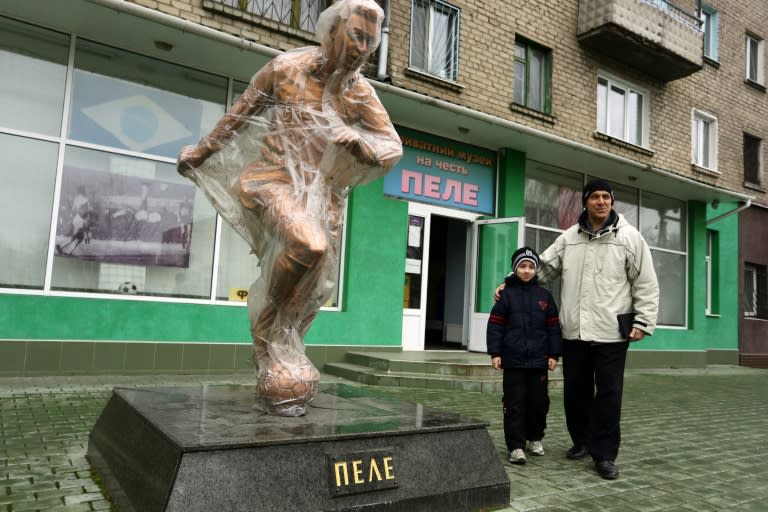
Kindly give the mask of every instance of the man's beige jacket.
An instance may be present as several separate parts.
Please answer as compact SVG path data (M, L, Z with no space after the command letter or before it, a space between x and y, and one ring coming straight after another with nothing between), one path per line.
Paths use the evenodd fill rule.
M619 214L617 221L594 234L578 223L561 234L550 247L541 254L539 276L541 283L553 282L558 275L562 276L560 315L563 339L578 339L597 342L614 342L625 341L619 334L617 314L635 312L635 326L648 334L653 334L657 319L659 296L658 282L648 245L638 230L627 222L623 215Z

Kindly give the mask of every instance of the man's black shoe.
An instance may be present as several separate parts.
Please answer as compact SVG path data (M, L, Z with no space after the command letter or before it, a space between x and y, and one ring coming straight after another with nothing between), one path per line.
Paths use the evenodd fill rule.
M610 480L616 479L618 477L619 473L618 467L612 462L614 461L606 460L596 462L595 467L597 472L602 478Z
M566 457L572 460L576 460L584 458L588 453L586 446L581 446L575 445L566 451Z

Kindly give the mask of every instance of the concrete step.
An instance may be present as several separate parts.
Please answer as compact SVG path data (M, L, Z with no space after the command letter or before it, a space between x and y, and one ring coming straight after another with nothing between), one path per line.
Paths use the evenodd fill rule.
M499 372L492 368L489 356L468 353L463 351L430 353L427 358L417 360L409 358L411 354L403 355L396 353L386 354L378 353L350 352L345 355L345 362L368 367L387 372L398 372L469 377L499 377Z
M498 393L502 392L502 377L501 372L497 372L497 376L461 376L446 374L390 371L373 368L367 366L349 363L327 363L323 369L325 373L368 385L400 387L417 387L417 388Z
M405 361L397 359L397 355L393 354L393 360L380 355L373 356L357 353L349 353L346 362L326 364L323 369L324 373L367 385L401 387L495 393L502 393L503 373L492 368L489 361L482 364L469 362L464 364L442 362L444 368L437 368L438 361L431 361L424 367L425 361ZM562 375L559 369L550 373L549 387L560 386L562 382ZM418 371L425 368L429 371Z

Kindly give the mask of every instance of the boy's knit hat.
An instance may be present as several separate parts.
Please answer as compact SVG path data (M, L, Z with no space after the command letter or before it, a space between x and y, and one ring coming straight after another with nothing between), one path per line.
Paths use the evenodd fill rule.
M610 194L611 198L611 204L613 205L615 198L614 193L610 185L606 182L602 180L598 179L593 179L588 182L585 186L582 193L582 205L586 207L587 200L592 193L596 191L606 191Z
M538 270L539 264L539 256L533 248L525 246L519 249L513 253L512 258L512 269L514 273L519 265L522 261L530 261L533 265L536 271Z

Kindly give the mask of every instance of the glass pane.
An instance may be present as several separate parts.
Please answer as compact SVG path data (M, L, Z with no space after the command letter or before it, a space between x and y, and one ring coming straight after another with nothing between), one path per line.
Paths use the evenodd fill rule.
M745 316L755 316L757 311L757 292L756 279L757 273L755 268L750 266L744 266L744 282L743 297Z
M525 104L525 99L526 93L525 89L526 77L526 66L524 62L516 61L515 64L514 89L514 96L513 100L516 104L523 105Z
M245 241L225 222L223 225L220 240L220 250L218 270L218 280L216 298L220 300L246 300L237 294L239 290L248 290L261 274L261 270L259 266L259 258L253 254L251 249Z
M56 238L56 255L53 268L53 287L57 289L204 298L210 297L210 290L215 222L214 209L192 183L178 175L174 165L68 146L65 155Z
M702 11L701 18L703 22L704 36L704 55L710 57L712 56L712 41L713 37L712 28L712 18L710 14L706 12Z
M711 133L711 122L703 121L701 124L701 160L700 158L701 166L709 168L711 163L709 156L711 151L710 147Z
M511 256L518 246L518 223L514 222L480 225L478 231L478 244L479 249L476 294L476 312L490 312L493 306L493 297L495 288L503 281L505 276L511 271Z
M703 140L703 119L696 117L693 123L693 160L696 165L703 166L704 159L702 154L703 146L702 142Z
M752 38L748 37L747 40L747 61L748 71L747 78L748 78L754 81L758 81L758 64L759 60L758 55L758 41Z
M581 197L581 191L583 187L583 178L581 174L554 168L541 164L533 164L529 169L526 175L525 206L526 223L564 230L577 222L582 210Z
M43 289L49 240L58 148L57 144L0 134L0 152L3 156L3 164L0 168L0 216L6 221L0 233L0 287L26 287Z
M419 309L422 283L422 270L425 218L420 216L409 215L407 239L406 260L404 294L404 308Z
M426 37L428 28L427 25L427 10L428 4L421 0L416 0L413 4L412 15L410 64L418 69L426 70L426 57L427 41Z
M516 59L521 59L519 60L525 61L526 57L526 46L523 45L519 43L515 43L515 52L514 54Z
M601 133L607 133L607 110L608 106L607 87L607 82L603 79L598 79L597 96L597 130Z
M642 206L640 214L640 231L650 246L682 251L686 251L685 228L685 207L682 201L646 192L642 193Z
M745 134L744 133L743 141L744 179L748 182L758 184L760 183L760 178L761 158L760 154L762 150L762 141L755 137Z
M625 108L625 91L614 86L611 86L608 99L608 115L609 119L608 126L608 135L624 140Z
M660 289L659 313L657 323L659 325L668 325L681 326L685 324L685 315L686 311L685 302L686 287L685 270L685 256L652 250L652 255Z
M260 16L274 20L284 24L291 25L291 8L292 0L251 0L250 11Z
M61 131L67 60L69 51L69 37L61 34L0 18L0 92L0 126L49 135L58 136Z
M544 53L539 50L531 49L531 55L529 85L529 100L528 107L541 111L543 110L543 84L544 62L545 57Z
M629 95L628 116L628 141L639 146L642 145L642 138L643 128L642 124L643 96L631 91Z
M301 4L300 23L300 28L303 30L314 33L319 15L326 7L326 0L302 0Z
M430 57L428 69L431 73L446 79L453 79L452 72L452 42L453 38L452 29L453 24L452 17L450 12L441 12L436 9L432 12L432 21L429 53Z
M553 243L560 233L532 228L526 225L525 234L525 245L532 247L540 254ZM551 292L559 306L560 302L561 280L559 276L555 282L546 283L544 286Z
M83 42L78 46L73 89L73 103L69 138L105 146L175 158L182 146L196 143L223 114L226 101L227 79L89 42Z

